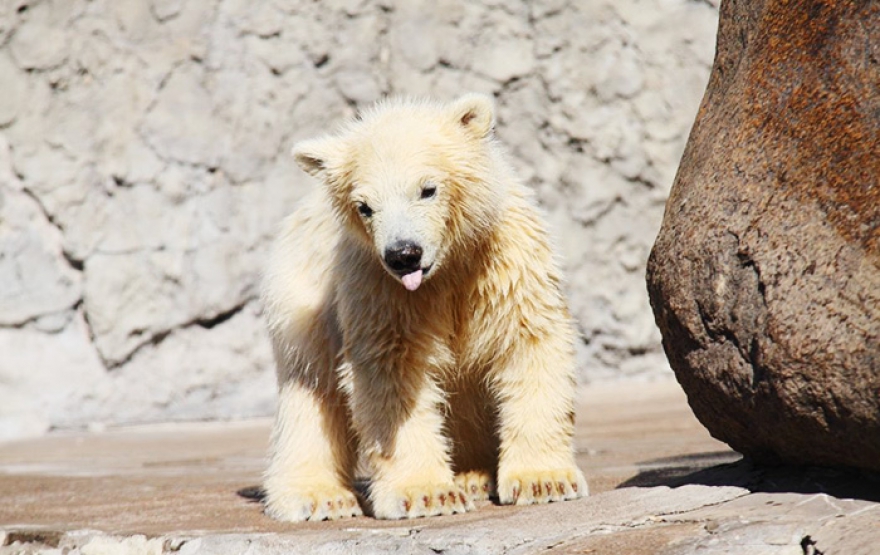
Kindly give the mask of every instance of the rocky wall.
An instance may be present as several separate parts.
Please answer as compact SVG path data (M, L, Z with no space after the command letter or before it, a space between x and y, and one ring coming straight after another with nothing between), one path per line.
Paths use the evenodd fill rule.
M260 321L257 288L266 248L278 223L312 185L287 154L295 141L323 132L356 109L387 94L429 95L446 100L468 90L490 93L498 99L498 134L550 216L568 275L570 299L580 328L580 378L587 380L668 374L644 288L644 266L676 167L707 80L713 56L717 6L715 0L459 1L297 0L0 0L0 438L41 432L52 426L102 425L172 419L232 418L270 413L275 395L270 348Z

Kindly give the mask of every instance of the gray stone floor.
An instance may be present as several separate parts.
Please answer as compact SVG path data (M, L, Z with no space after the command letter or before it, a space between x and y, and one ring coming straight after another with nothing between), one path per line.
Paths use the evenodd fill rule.
M233 423L180 423L104 430L100 432L60 432L36 439L0 445L0 554L156 555L174 552L184 554L344 553L507 554L534 553L636 555L721 554L864 555L880 553L880 476L851 471L754 467L708 435L695 420L675 382L594 385L581 390L576 441L579 462L590 480L591 497L578 501L526 508L501 507L488 503L465 515L385 523L366 517L342 521L291 525L269 521L251 495L260 480L270 421L261 420Z

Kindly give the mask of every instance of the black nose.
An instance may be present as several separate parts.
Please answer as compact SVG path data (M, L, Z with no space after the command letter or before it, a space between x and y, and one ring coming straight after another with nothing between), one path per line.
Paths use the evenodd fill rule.
M386 264L394 271L399 274L404 275L419 270L422 254L422 248L416 243L409 241L398 241L386 248L384 256Z

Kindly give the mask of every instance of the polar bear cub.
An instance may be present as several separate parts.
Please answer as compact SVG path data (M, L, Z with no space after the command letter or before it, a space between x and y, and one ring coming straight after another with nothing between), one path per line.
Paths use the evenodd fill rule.
M472 93L447 104L407 99L385 100L333 134L294 146L295 161L322 184L286 222L271 254L263 289L263 300L277 364L280 393L268 470L265 475L266 511L284 521L335 519L363 514L352 484L359 457L370 471L366 508L378 518L395 519L464 512L494 492L501 504L527 504L572 499L587 495L587 483L575 464L573 449L574 331L544 223L525 186L518 181L493 135L494 107L490 98Z

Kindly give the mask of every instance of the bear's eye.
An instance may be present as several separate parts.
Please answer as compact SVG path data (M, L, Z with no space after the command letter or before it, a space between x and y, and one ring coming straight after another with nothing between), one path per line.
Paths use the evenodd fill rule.
M437 187L433 184L429 184L422 188L421 193L421 199L427 199L435 196Z
M367 218L372 217L373 211L367 204L363 203L358 203L357 208L358 212L364 217Z

